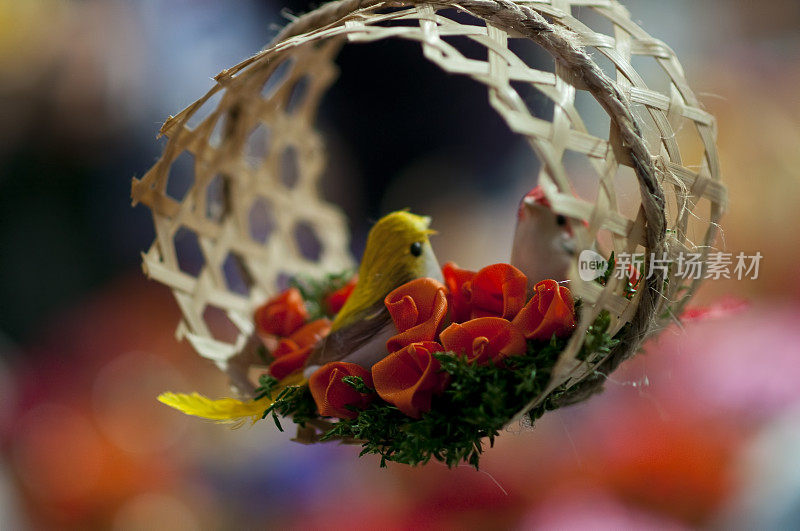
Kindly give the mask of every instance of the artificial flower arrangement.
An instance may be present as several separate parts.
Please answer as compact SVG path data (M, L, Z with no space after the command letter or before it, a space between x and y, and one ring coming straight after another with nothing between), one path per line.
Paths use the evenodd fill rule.
M432 278L417 278L396 288L383 299L396 331L386 342L385 356L369 368L344 359L309 368L306 364L313 347L325 339L331 328L331 321L345 304L357 281L337 274L318 282L293 280L290 287L258 308L253 317L262 346L260 352L268 368L261 376L253 403L263 405L253 420L271 416L279 430L283 430L281 419L289 418L298 425L298 439L302 442L337 440L362 444L362 454L380 454L382 466L388 460L417 466L436 458L451 467L463 461L478 467L484 437L492 444L499 432L519 413L520 406L544 390L555 362L576 327L576 304L569 289L551 278L537 282L530 295L528 278L518 269L507 263L492 264L474 273L447 262L442 269L443 283ZM582 354L607 353L617 343L607 332L610 320L605 312L587 330ZM531 423L553 406L559 392L526 414ZM176 407L176 395L167 392L160 400Z
M727 201L716 148L714 119L697 102L672 51L654 42L617 1L571 10L580 2L568 2L556 9L546 3L474 2L456 7L472 16L454 19L451 5L412 1L394 4L340 1L327 3L293 21L262 51L215 76L217 83L204 97L168 119L160 131L169 139L162 155L142 179L133 179L132 198L152 209L157 238L142 259L146 274L171 288L184 314L177 334L229 375L242 400L165 393L160 400L184 412L223 422L287 417L299 425L298 440L350 440L387 460L416 464L436 459L452 465L465 460L477 466L483 437L491 441L501 428L526 414L533 421L546 409L580 401L600 389L606 377L670 321L678 317L700 283L677 275L675 268L643 268L641 286L602 279L575 302L563 280L574 276L580 252L594 249L600 231L610 232L616 250L641 251L651 258L686 249L698 250L702 262L712 245ZM313 282L304 278L255 313L256 337L249 315L288 270L314 275L347 267L350 262L344 213L322 199L317 186L325 161L325 149L314 123L320 99L334 78L336 55L341 43L367 43L389 38L418 40L424 55L448 73L467 76L488 88L493 109L536 151L541 189L523 200L509 264L496 264L474 273L451 266L439 268L427 239L427 224L406 215L404 228L388 230L365 250L355 288L346 274ZM656 92L622 52L608 69L592 60L591 45L621 38L633 49L657 58L675 91ZM587 93L609 116L608 136L588 132L575 101L577 93ZM508 46L521 39L543 49L560 66L554 85L552 64L537 70ZM174 166L185 154L194 160L191 188L182 199L169 193ZM559 110L550 117L537 115L520 97L519 86L537 90ZM192 236L205 261L198 272L182 267L180 235ZM486 60L468 59L439 36L444 32L487 48ZM237 329L235 338L217 337L206 314L214 307ZM598 184L593 200L569 193L577 182ZM633 168L639 195L619 186L624 168ZM655 120L663 141L652 145L643 134L653 129L639 117ZM682 151L695 152L702 145L702 164L687 166ZM610 21L614 32L593 31L596 20ZM318 247L303 250L303 234L315 236ZM574 160L585 162L577 174L570 169ZM263 370L257 391L252 370ZM581 22L578 12L598 15ZM673 126L691 133L674 136ZM270 138L267 147L260 133L267 130ZM260 361L252 345L262 344ZM571 328L579 305L581 320ZM519 273L528 281L523 293Z

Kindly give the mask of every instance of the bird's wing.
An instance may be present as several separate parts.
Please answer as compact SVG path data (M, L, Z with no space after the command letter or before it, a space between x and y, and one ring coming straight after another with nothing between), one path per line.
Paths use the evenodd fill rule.
M393 327L391 317L382 300L363 312L362 317L357 319L352 323L332 332L318 343L312 351L307 362L306 366L320 366L333 361L341 360L379 335L384 335L385 329L389 326ZM385 339L382 347L385 351Z

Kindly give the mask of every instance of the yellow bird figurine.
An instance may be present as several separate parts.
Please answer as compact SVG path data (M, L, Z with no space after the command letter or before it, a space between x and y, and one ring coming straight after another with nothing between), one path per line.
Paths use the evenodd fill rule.
M387 355L386 341L397 332L384 303L385 297L396 288L416 278L429 277L442 281L442 274L428 237L435 232L429 228L430 218L416 215L406 211L399 211L388 214L377 222L370 231L359 270L358 283L332 324L331 333L318 343L310 355L304 372L296 372L283 379L272 395L246 401L227 398L212 400L196 393L188 394L164 393L158 397L160 401L187 414L238 426L248 419L255 423L283 387L304 385L306 377L324 363L341 360L357 363L368 369L375 363Z
M318 344L311 354L307 363L306 376L325 363L342 360L356 363L368 369L376 362L386 356L386 340L397 333L384 302L385 297L396 288L416 278L427 277L442 281L442 274L428 237L436 232L429 228L431 218L416 215L406 211L398 211L389 214L379 220L370 231L358 274L358 282L353 292L334 320L330 334Z

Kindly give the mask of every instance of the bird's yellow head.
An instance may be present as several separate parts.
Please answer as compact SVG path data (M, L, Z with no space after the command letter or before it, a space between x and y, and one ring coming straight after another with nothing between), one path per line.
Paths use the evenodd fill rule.
M429 228L431 218L416 215L406 211L397 211L384 216L370 230L359 270L359 279L355 289L335 319L333 325L334 330L363 317L363 312L384 299L387 294L397 287L415 278L424 277L441 278L441 272L428 237L435 232Z

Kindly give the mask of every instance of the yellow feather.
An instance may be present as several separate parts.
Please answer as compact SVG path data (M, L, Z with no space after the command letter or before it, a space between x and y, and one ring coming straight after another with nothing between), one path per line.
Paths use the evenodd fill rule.
M231 398L225 398L214 400L208 398L198 393L186 394L167 392L158 396L159 401L188 415L192 415L222 423L234 423L241 426L248 418L254 423L261 418L264 412L274 401L271 397L264 397L258 400L243 401ZM286 387L303 385L307 382L300 370L284 378L273 392L274 397L278 395L281 390Z

